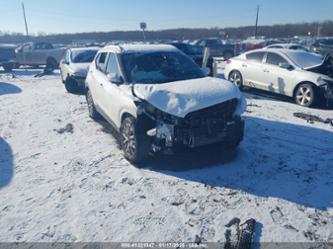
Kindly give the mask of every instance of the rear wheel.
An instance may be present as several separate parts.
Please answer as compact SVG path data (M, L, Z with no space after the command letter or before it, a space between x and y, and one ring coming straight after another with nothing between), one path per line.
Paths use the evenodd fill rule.
M96 120L100 120L101 118L101 116L97 111L95 107L95 104L94 104L92 96L90 91L89 88L86 92L86 99L88 107L89 115L92 119Z
M52 73L58 66L57 62L54 58L51 58L47 59L45 71L47 73Z
M140 131L136 125L136 119L130 116L128 116L123 120L120 131L121 135L121 146L124 153L125 158L132 163L138 163L148 156L149 150L149 146L150 144L146 134L140 132Z
M229 76L229 81L233 83L240 88L244 87L243 86L243 79L241 73L238 71L232 71Z
M312 84L307 83L303 83L305 84L301 84L296 90L295 95L295 102L299 105L306 107L309 107L314 105L315 104L316 96L316 92Z

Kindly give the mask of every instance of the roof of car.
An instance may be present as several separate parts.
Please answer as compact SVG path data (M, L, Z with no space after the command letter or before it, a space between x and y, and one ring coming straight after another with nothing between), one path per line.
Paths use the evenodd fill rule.
M98 47L74 47L69 49L72 51L79 51L94 50L99 50L102 48Z
M104 47L101 51L104 52L126 53L131 53L135 52L146 53L162 51L178 51L178 49L171 45L160 44L156 45L148 44L150 45L144 44L123 44L119 45L112 45Z
M283 47L298 46L302 46L300 44L292 43L279 43L275 44L272 44L266 47L279 46Z

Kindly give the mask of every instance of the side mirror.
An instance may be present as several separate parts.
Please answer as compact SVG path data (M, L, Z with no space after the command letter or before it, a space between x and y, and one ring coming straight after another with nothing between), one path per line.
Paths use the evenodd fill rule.
M110 82L118 85L123 83L124 81L123 79L119 74L115 73L109 73L108 75L107 73L107 78Z
M294 69L293 66L288 63L279 63L279 67L285 69L289 70L293 70Z
M211 72L210 68L206 67L202 68L201 67L202 72L205 76L209 76Z

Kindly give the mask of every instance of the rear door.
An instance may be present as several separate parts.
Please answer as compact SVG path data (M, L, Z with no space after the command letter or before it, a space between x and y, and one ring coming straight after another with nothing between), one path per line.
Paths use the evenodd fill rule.
M243 77L244 85L247 85L256 88L263 89L264 82L263 73L263 61L265 54L265 52L253 52L246 54L246 60L241 63L241 70L243 73Z
M98 54L95 60L95 68L90 68L89 75L88 73L89 79L86 80L89 82L89 88L93 97L94 103L97 107L103 111L103 106L102 102L103 94L103 86L105 83L105 74L107 63L107 58L108 54L105 52L100 52L102 53Z

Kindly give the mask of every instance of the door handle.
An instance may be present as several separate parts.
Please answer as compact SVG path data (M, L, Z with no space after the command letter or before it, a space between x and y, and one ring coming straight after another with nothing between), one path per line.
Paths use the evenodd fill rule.
M267 69L262 70L266 73L267 73L271 72Z
M246 64L242 64L242 67L246 68L248 66Z

